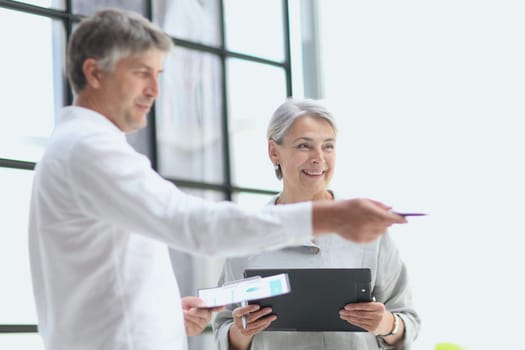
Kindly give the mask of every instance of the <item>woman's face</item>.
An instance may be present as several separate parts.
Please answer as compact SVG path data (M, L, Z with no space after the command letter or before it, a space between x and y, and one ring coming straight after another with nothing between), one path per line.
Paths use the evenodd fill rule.
M335 163L335 132L327 120L320 118L305 116L297 119L286 134L281 145L276 144L272 139L269 143L269 153L273 164L280 164L283 177L283 193L298 199L314 199L325 194L328 185L333 175Z

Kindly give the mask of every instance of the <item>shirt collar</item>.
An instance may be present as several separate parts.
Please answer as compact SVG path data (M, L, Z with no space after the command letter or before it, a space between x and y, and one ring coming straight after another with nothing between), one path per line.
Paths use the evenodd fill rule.
M125 133L106 117L103 115L93 110L83 107L77 106L71 105L73 106L67 106L62 109L61 118L60 122L66 122L67 120L78 119L85 119L89 118L89 120L109 130L125 137Z

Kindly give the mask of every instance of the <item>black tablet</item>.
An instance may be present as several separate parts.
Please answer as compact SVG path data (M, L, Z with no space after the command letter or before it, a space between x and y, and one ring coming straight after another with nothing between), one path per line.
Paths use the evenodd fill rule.
M371 271L367 268L358 268L354 269L344 268L325 268L315 269L306 268L302 269L248 269L244 271L245 278L255 276L264 277L284 273L288 274L291 289L290 293L265 299L254 300L249 304L258 304L262 307L270 306L278 318L264 331L331 331L360 332L367 331L339 318L339 311L347 304L357 302L366 302L371 301Z

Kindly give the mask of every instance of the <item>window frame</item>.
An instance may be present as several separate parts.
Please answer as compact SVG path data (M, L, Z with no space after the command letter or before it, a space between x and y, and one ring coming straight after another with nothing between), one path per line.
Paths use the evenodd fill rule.
M292 96L292 77L290 35L289 0L282 0L284 57L284 61L276 61L226 49L225 44L224 1L219 0L220 46L217 47L172 36L172 40L176 46L205 53L216 55L220 60L220 67L222 75L222 103L221 120L224 166L223 183L213 183L177 178L165 178L180 188L216 191L222 193L225 199L231 201L235 193L242 193L272 195L277 192L269 189L237 186L232 183L232 167L230 157L229 120L227 99L228 93L226 63L227 59L234 58L260 64L273 66L282 69L285 74L287 96ZM38 6L17 1L3 0L0 3L0 8L36 15L63 22L65 30L66 43L68 42L75 24L79 22L84 16L72 12L72 0L65 0L65 6L64 10ZM149 151L147 156L151 159L153 169L158 170L155 111L154 107L151 112L151 121L147 134ZM0 324L0 334L31 333L37 333L37 324ZM30 171L34 170L36 163L20 159L0 158L0 168L22 169ZM65 76L63 76L64 92L62 98L63 106L70 105L73 100L73 94ZM145 0L144 16L152 20L153 11L153 0ZM60 101L60 95L55 99Z

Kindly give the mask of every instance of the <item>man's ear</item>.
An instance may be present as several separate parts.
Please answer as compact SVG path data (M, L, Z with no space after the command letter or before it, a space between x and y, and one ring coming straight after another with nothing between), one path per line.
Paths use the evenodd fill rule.
M84 62L82 66L83 71L86 81L87 85L93 88L99 88L101 85L102 71L99 67L95 58L87 58Z
M277 146L278 146L275 141L270 139L268 142L268 153L269 157L273 164L280 164L279 151Z

